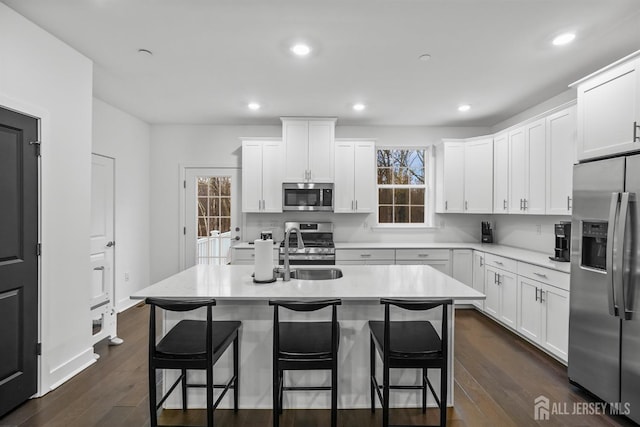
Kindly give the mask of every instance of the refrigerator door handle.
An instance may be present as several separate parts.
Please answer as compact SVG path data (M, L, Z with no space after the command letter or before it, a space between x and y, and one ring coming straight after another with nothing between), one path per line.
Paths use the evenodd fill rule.
M620 197L620 192L614 192L611 194L611 198L608 222L606 256L607 292L607 297L609 309L609 313L613 316L619 316L619 311L615 301L615 283L613 271L613 264L615 231L615 227Z
M627 220L629 209L629 202L635 202L635 194L624 192L621 196L620 214L616 231L616 242L617 248L616 261L615 276L617 277L616 284L616 299L620 304L620 317L625 320L630 320L632 312L627 306L625 291L625 267L624 263L625 253L624 254L626 231Z

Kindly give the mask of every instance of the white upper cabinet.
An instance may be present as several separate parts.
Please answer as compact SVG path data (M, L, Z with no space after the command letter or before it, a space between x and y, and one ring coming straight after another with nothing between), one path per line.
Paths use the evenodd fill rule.
M285 147L285 165L284 181L289 182L334 182L334 153L335 119L293 118L282 118L283 128L283 139Z
M482 139L465 142L464 184L464 211L467 213L491 213L493 204L493 140L491 137Z
M493 213L507 213L509 210L509 148L509 142L508 133L502 133L494 136L493 147L494 152L493 163Z
M636 58L621 63L578 82L577 95L578 106L577 113L578 130L577 134L578 144L578 160L582 160L601 157L638 150L640 149L640 59Z
M242 212L282 212L282 186L283 178L281 165L283 153L282 140L248 140L242 141Z
M508 136L509 142L509 180L508 184L509 188L509 213L532 214L545 214L546 170L546 120L542 118L509 132Z
M546 142L547 146L546 213L556 215L571 215L572 195L572 175L573 165L576 160L576 107L572 106L547 117L546 129L547 133Z
M463 140L446 140L436 146L436 213L491 213L493 202L493 142L492 137Z
M344 140L337 140L335 146L335 176L334 199L334 213L370 213L375 211L375 145L374 141Z
M464 166L465 162L464 149L464 142L444 141L436 147L437 179L437 190L436 211L440 213L460 213L464 212Z

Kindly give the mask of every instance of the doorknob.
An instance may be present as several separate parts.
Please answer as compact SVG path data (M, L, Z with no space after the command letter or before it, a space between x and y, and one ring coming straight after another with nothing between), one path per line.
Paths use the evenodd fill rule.
M237 241L240 240L240 236L235 236L234 239L235 240Z
M113 241L109 241L106 245L106 247L111 247L115 245L115 242Z

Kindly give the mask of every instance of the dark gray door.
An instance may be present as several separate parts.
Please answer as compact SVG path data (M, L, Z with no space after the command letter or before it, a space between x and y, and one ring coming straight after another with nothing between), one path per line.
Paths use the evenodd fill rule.
M37 249L38 229L38 180L37 153L39 145L30 143L38 140L38 123L36 119L0 108L0 347L0 417L4 414L26 400L37 391L38 277Z
M612 292L613 271L610 264L614 258L609 252L615 245L615 232L608 227L616 224L618 215L615 209L612 218L611 206L617 207L615 196L624 191L625 158L616 158L573 166L573 209L571 237L571 268L568 372L569 378L605 401L618 402L620 398L619 366L620 350L620 318L610 312L610 306L615 305Z
M640 156L627 157L626 180L626 186L625 191L629 193L628 215L625 233L625 271L621 298L624 305L624 314L622 324L621 362L621 402L630 403L629 407L624 409L630 409L631 414L626 414L636 422L640 423L640 246L638 245L640 237L640 212L637 205L640 194Z

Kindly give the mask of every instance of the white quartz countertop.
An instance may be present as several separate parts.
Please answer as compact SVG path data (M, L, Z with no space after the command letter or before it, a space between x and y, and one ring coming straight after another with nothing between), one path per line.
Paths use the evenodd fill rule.
M335 242L335 249L441 249L471 249L509 258L514 260L528 263L566 273L570 273L570 263L552 261L548 258L554 253L538 252L509 246L494 244L468 243L403 243L391 242L387 243L377 242ZM254 246L247 243L241 243L233 247L240 249L253 249Z
M381 298L397 298L475 300L484 299L485 295L429 266L421 265L351 266L341 265L335 266L343 271L343 277L335 280L302 280L292 279L288 282L284 282L280 279L271 284L257 284L252 281L253 265L225 265L221 266L197 265L132 294L131 299L142 299L146 297L211 297L221 300L236 300L255 301L273 299L324 299L339 298L345 300L377 300Z

